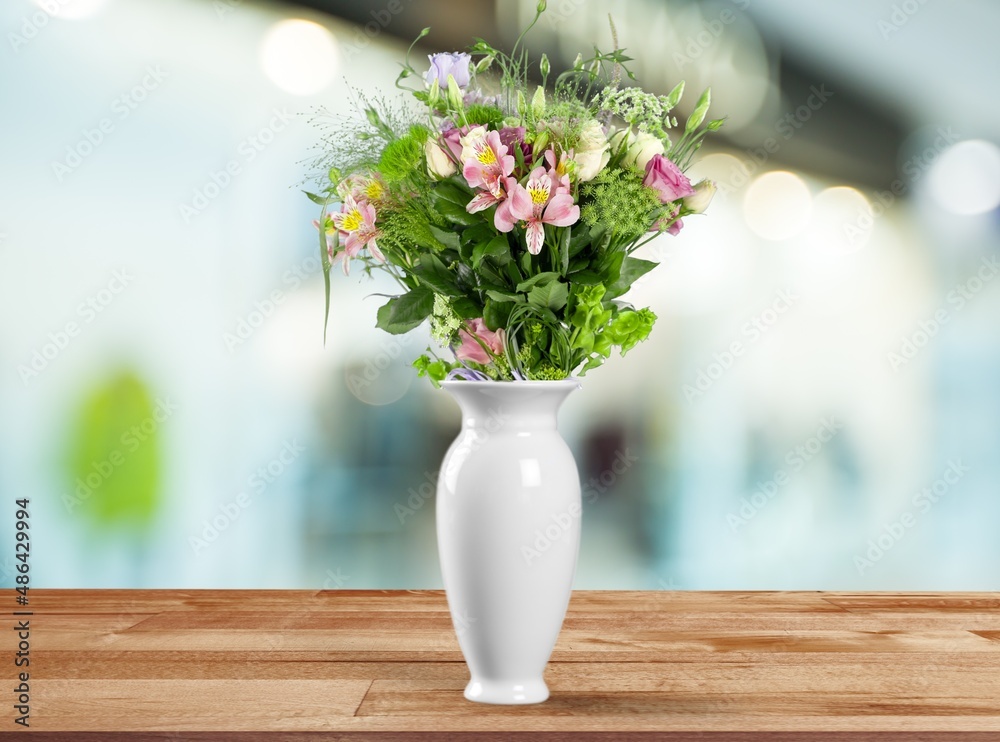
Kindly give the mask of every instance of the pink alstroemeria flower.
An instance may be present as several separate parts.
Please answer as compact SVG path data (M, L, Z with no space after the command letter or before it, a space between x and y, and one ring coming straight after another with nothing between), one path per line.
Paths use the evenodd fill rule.
M499 199L502 191L502 179L510 175L514 169L515 161L514 157L508 154L508 148L500 142L499 132L487 131L484 126L476 126L461 138L462 149L461 158L463 175L470 186L486 189Z
M385 262L385 257L377 247L376 240L382 234L376 227L376 212L373 205L363 201L358 203L352 195L347 195L344 199L341 212L329 215L333 225L344 239L343 268L345 275L349 273L349 259L357 256L363 247L367 247L372 257L381 262Z
M569 226L579 221L580 209L573 202L573 198L567 185L563 185L557 173L547 172L541 167L537 167L530 174L526 186L516 185L505 202L497 211L496 226L500 231L507 232L513 228L515 222L526 222L527 247L530 254L538 255L544 243L544 224L555 226ZM520 197L521 191L528 195L528 200ZM556 174L558 179L553 179L552 174Z
M488 191L481 192L472 199L466 207L467 213L476 213L495 205L499 204L494 216L494 224L498 231L510 232L515 221L511 215L511 209L515 203L520 214L531 210L530 196L525 189L519 186L515 178L506 176L501 182L497 196Z
M557 161L555 150L551 148L544 153L544 158L549 167L550 176L554 173L558 176L560 187L564 188L568 191L570 187L570 181L568 173L568 166L573 157L573 150L563 151Z
M493 354L498 355L503 354L504 332L502 328L494 332L489 330L481 318L466 320L466 327L459 330L459 335L463 342L455 351L456 357L462 361L484 364L490 363L492 359L489 354L476 338L480 339Z
M378 202L385 195L385 185L377 173L369 176L358 173L354 173L343 179L337 186L336 190L341 199L351 196L358 202Z

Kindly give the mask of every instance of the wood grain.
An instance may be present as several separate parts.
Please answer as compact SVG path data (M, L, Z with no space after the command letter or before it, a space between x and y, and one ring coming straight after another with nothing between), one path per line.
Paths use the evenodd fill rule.
M442 593L433 591L86 591L32 590L31 729L39 740L190 740L532 739L783 740L1000 740L1000 595L987 593L653 592L576 592L546 676L553 697L543 705L511 708L471 704L461 697L467 676ZM2 633L3 651L14 651L11 631ZM8 711L0 734L16 728Z

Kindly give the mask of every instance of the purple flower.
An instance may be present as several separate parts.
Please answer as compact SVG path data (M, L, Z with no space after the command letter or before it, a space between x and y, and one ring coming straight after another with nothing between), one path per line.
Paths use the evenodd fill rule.
M431 86L436 79L443 90L447 88L449 74L453 76L460 89L466 87L470 81L470 69L471 55L467 53L450 53L446 52L429 55L430 67L425 76L426 83Z
M532 151L531 146L525 142L526 131L525 127L505 127L499 130L500 143L507 147L509 152L512 152L515 146L520 148L526 164L530 164Z

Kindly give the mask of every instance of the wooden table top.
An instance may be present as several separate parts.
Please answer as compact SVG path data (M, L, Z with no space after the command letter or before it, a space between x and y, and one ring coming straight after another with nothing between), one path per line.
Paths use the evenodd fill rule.
M72 734L40 734L41 739L101 740L140 739L179 740L543 739L798 740L1000 740L1000 593L659 592L576 592L546 676L551 700L536 706L506 707L469 703L461 695L468 678L441 591L330 591L30 590L30 726L36 732L73 730ZM0 731L15 730L9 685L16 675L12 661L6 661ZM17 633L7 630L4 648L12 658Z

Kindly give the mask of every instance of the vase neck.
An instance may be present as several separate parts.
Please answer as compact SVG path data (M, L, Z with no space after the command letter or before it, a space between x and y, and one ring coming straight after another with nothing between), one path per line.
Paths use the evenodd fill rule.
M495 433L504 430L514 431L556 429L559 408L570 393L579 387L577 382L569 380L557 382L479 382L457 381L443 384L447 391L456 399L463 413L463 427Z

